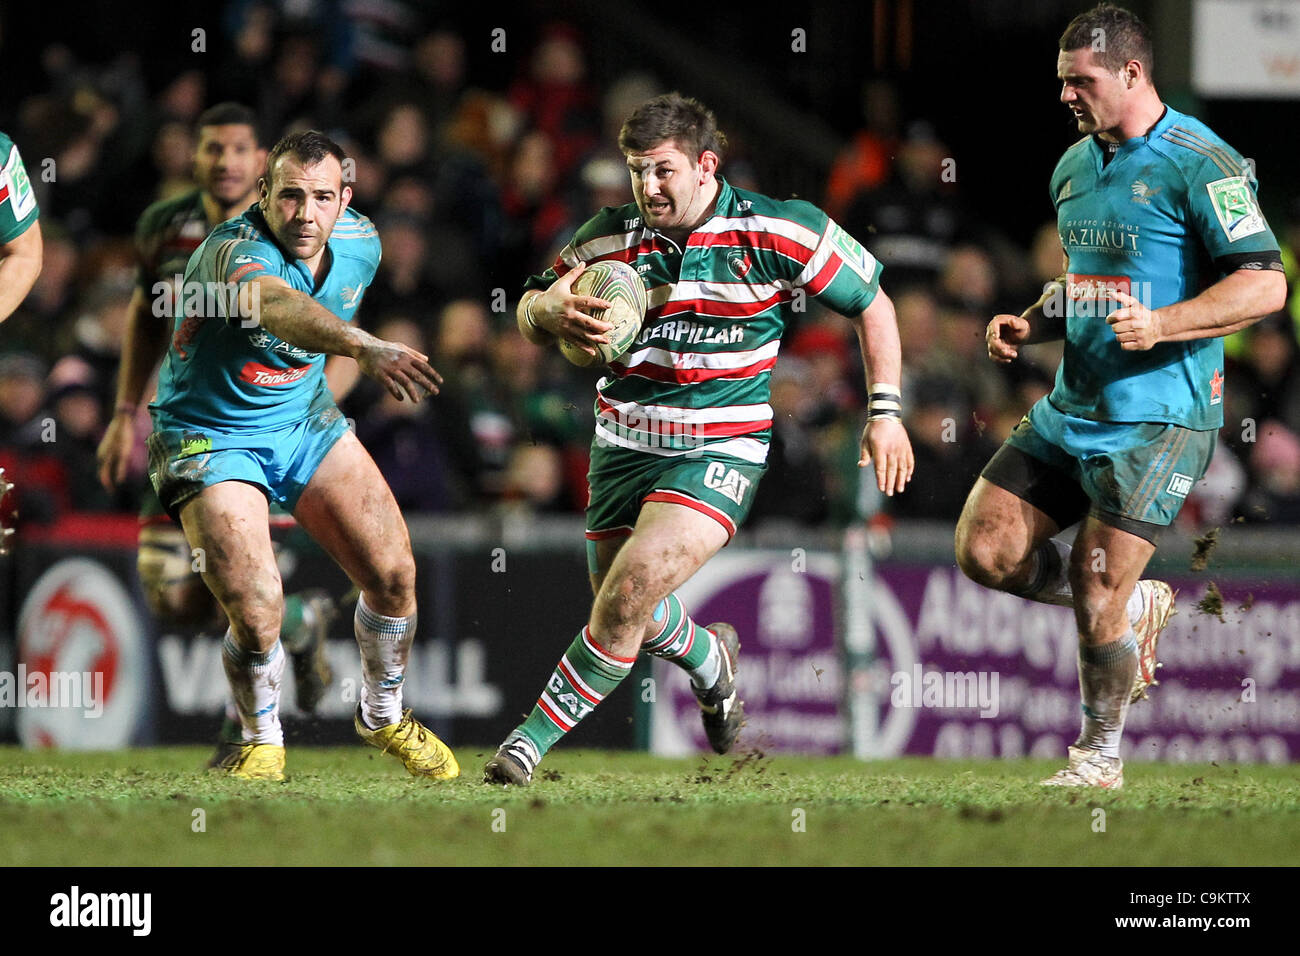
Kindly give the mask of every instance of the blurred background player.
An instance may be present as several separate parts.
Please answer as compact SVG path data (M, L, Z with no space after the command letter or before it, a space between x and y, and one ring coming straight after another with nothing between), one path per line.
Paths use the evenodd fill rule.
M573 284L588 263L610 258L632 263L647 284L649 307L641 335L598 384L596 433L592 444L586 531L589 569L595 598L589 619L562 657L530 716L508 736L484 771L487 783L527 785L541 757L620 683L643 650L687 670L712 749L724 754L733 746L744 719L735 679L739 638L729 623L699 627L673 592L730 540L749 511L765 467L774 413L769 403L770 377L795 288L850 318L859 337L870 397L868 422L860 437L860 467L874 460L878 486L886 495L902 491L913 472L913 453L901 420L899 339L892 302L879 287L881 267L875 259L822 211L802 200L782 202L734 187L718 174L725 143L713 113L697 101L672 93L642 103L625 122L619 137L636 202L607 208L583 225L546 273L530 278L516 313L522 335L538 344L562 337L592 352L610 326L589 315L609 302L573 293Z
M32 186L16 145L0 131L0 323L8 318L30 291L41 271L43 250L38 207Z
M1168 584L1138 580L1155 550L1160 531L1174 520L1192 486L1206 472L1223 419L1223 337L1284 306L1286 288L1278 244L1259 209L1248 163L1204 124L1163 104L1152 82L1152 45L1147 27L1129 11L1105 3L1073 19L1059 41L1060 100L1070 108L1084 137L1065 153L1050 179L1066 271L1023 315L997 315L986 327L989 357L1004 364L1018 357L1020 345L1065 338L1065 351L1052 392L1034 405L976 481L956 530L956 553L963 572L981 584L1038 601L1074 607L1078 631L1082 726L1065 768L1042 783L1053 786L1119 788L1124 783L1119 748L1128 706L1153 683L1158 635L1174 609ZM1051 537L1081 520L1072 548Z
M187 287L204 300L176 306L183 317L172 339L151 408L156 428L149 439L151 480L165 509L180 520L190 545L204 554L203 578L226 612L229 625L221 655L242 728L242 746L222 763L227 773L247 779L284 780L285 754L278 704L285 656L280 636L283 613L281 581L270 539L268 502L277 501L336 560L360 591L353 620L364 680L353 724L361 739L401 760L411 774L446 780L460 773L453 753L402 707L402 683L416 624L415 565L406 525L386 482L336 406L323 375L324 353L347 356L393 395L416 401L437 391L441 378L421 353L365 333L351 321L380 261L380 241L371 221L350 208L351 189L343 184L343 148L316 130L282 138L270 151L256 206L216 228L191 258L185 276Z
M154 203L141 215L136 229L137 281L129 306L118 379L116 407L99 447L100 481L110 490L124 480L136 443L140 404L167 347L172 317L161 305L174 300L176 277L183 277L190 256L216 226L245 211L258 200L257 182L264 170L267 152L260 144L257 118L249 108L233 103L221 103L203 112L198 120L192 173L199 186L175 198ZM199 563L179 526L166 514L151 487L145 491L139 530L138 570L148 606L164 626L225 629L225 616L200 576ZM306 713L314 711L333 677L325 653L325 637L336 610L332 599L319 588L285 596L281 639L293 662L297 706ZM217 749L209 764L215 766L240 744L241 733L233 702L228 702ZM293 518L276 508L271 521L279 528L293 525Z

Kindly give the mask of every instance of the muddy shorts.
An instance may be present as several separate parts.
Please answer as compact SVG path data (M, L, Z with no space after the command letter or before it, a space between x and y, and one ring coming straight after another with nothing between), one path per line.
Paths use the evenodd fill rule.
M1067 527L1089 513L1108 524L1155 542L1161 529L1173 522L1195 483L1204 475L1213 453L1217 435L1215 430L1199 431L1168 423L1116 423L1098 422L1065 415L1044 398L1034 405L984 470L983 478L1022 498L1051 517L1061 527Z
M313 405L307 419L281 428L264 432L232 434L211 430L179 429L157 429L148 437L149 476L164 510L177 521L181 506L204 488L224 481L241 480L261 488L271 503L292 514L302 493L327 453L348 429L347 422L326 392Z
M586 514L586 537L592 540L631 534L644 501L664 501L689 507L714 519L725 528L730 539L751 509L759 480L767 467L724 454L710 454L705 448L684 456L663 456L615 447L596 440L592 445L589 475L589 502Z

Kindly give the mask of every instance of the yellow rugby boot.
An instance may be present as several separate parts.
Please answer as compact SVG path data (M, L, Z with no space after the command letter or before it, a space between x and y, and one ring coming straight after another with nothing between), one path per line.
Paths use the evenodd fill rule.
M459 776L459 766L453 753L440 739L416 720L409 709L405 710L399 722L371 731L362 720L359 704L354 715L354 726L361 739L386 753L391 753L398 758L412 775L430 777L437 780L448 780Z
M244 743L226 757L218 768L232 776L250 780L284 781L285 749L283 745Z

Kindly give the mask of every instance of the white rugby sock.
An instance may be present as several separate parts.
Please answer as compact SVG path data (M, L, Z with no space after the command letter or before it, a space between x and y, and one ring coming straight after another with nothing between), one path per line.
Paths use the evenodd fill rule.
M1127 601L1126 607L1128 619L1131 625L1135 625L1143 613L1145 604L1140 590L1135 584L1135 586Z
M285 661L285 654L279 640L265 653L250 652L236 644L231 632L227 631L222 647L223 665L242 728L243 740L248 743L283 745L283 732L279 718L279 696Z
M402 684L417 621L417 613L406 617L390 617L378 614L366 605L364 597L359 597L354 617L354 631L361 653L363 680L360 702L363 722L373 730L399 722L402 715Z
M1130 628L1118 641L1096 646L1079 645L1079 679L1083 713L1081 732L1074 746L1100 751L1106 757L1119 758L1119 746L1138 663L1136 636Z

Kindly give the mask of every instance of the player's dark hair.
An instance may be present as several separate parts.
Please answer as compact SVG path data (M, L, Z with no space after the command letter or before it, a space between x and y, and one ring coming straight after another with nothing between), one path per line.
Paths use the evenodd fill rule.
M1087 48L1097 54L1096 60L1110 73L1118 73L1131 60L1138 60L1149 78L1153 75L1153 47L1150 32L1146 24L1130 11L1109 3L1103 3L1077 16L1070 22L1059 41L1059 50L1070 51Z
M269 182L272 178L278 161L283 155L291 155L305 166L313 166L320 162L328 155L332 155L342 164L346 158L346 154L342 147L323 133L316 130L307 130L286 135L273 146L267 157L267 177Z
M676 91L653 98L642 104L626 120L619 135L618 144L624 154L646 152L670 140L696 164L704 150L713 151L721 159L726 146L726 136L718 129L715 114L694 98L684 97Z
M196 125L197 130L208 126L243 125L250 127L257 145L262 145L262 138L256 114L251 108L238 103L228 101L216 104L199 115Z

